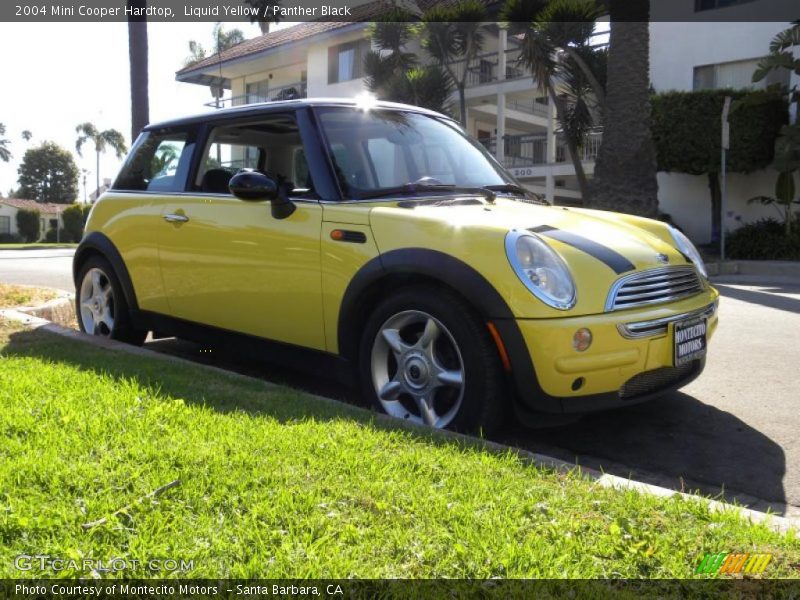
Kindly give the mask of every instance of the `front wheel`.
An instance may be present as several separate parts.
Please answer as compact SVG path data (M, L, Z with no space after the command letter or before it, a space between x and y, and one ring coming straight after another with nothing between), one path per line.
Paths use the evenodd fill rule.
M108 338L140 346L144 342L147 332L136 329L132 326L127 304L120 284L112 267L104 258L96 256L89 259L81 266L76 293L76 314L80 330L89 334Z
M449 291L426 287L417 287L405 290L384 301L374 310L367 323L361 343L359 366L363 392L378 410L394 417L437 428L490 432L499 426L504 410L505 396L500 362L485 324L463 300Z

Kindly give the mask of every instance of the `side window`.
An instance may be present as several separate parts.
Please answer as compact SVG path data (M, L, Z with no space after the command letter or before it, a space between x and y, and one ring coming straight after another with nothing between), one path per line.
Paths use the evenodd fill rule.
M293 117L288 115L276 115L257 121L222 125L211 130L197 175L192 184L194 190L202 193L229 194L228 184L233 175L241 169L257 170L275 179L279 184L288 186L292 194L313 194L313 187L298 127Z
M112 189L123 191L182 191L185 174L188 168L194 146L187 132L169 133L147 132L136 144L123 167Z

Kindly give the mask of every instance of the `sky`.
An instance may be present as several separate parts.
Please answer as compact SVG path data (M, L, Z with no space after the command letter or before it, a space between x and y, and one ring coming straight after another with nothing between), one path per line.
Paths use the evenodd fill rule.
M127 23L0 23L0 123L5 124L13 158L9 163L0 162L0 196L7 196L10 189L17 187L17 168L25 151L48 139L73 152L79 169L87 169L88 194L95 190L95 155L92 143L84 146L82 158L75 153L76 125L89 121L102 130L112 128L122 132L130 146L130 97ZM203 106L213 98L208 87L176 82L174 75L189 54L188 41L193 39L208 47L212 46L212 22L192 23L148 23L149 44L150 122L212 110ZM111 151L101 157L100 179L115 177L121 163ZM260 34L257 24L241 23L226 24L226 28L239 27L248 39ZM34 137L26 143L20 134L29 129ZM84 190L81 180L79 198L83 200Z

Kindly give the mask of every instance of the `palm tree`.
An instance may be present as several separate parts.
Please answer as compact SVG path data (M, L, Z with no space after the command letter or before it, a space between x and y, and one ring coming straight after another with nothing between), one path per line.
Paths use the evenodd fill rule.
M564 136L582 196L586 198L589 186L581 158L581 148L587 134L600 119L605 101L603 55L589 46L595 20L601 13L593 0L508 0L501 11L501 18L511 35L522 36L520 62L529 68L539 89L545 92L555 108L558 121Z
M434 65L420 66L418 57L414 53L406 52L406 46L414 38L415 28L409 23L411 15L401 10L394 10L384 15L383 20L372 23L368 34L372 43L377 49L367 53L364 60L367 89L383 99L420 106L440 112L448 112L452 84L450 79L440 66Z
M222 23L218 22L214 25L212 35L213 39L212 54L219 54L228 49L245 41L244 33L240 29L236 28L226 31ZM188 42L190 52L190 56L185 60L185 66L190 66L200 62L208 57L206 50L199 42L192 40Z
M279 23L279 18L276 13L276 9L281 6L281 0L244 0L244 4L258 9L258 13L249 17L251 23L258 22L262 34L269 33L270 23Z
M474 60L480 53L484 45L483 23L486 19L486 10L484 4L477 0L462 0L453 7L435 6L424 13L421 31L422 45L427 52L446 73L457 90L459 97L459 115L462 126L466 126L466 107L465 90L470 67Z
M595 165L595 174L589 190L589 204L594 207L656 217L658 208L657 160L650 127L649 32L650 0L610 0L609 11L611 19L603 138Z
M96 190L100 191L100 155L106 151L107 147L112 148L115 152L118 159L122 159L127 151L124 137L120 132L114 129L110 129L102 131L98 130L94 124L88 122L80 124L75 128L78 135L76 142L76 150L79 156L82 156L82 148L84 144L89 141L93 142L96 154Z
M128 20L131 104L131 140L135 140L141 131L149 123L149 87L148 64L148 37L146 16L130 16ZM147 4L146 0L127 0L128 8L139 9L143 15Z
M26 141L30 141L32 139L33 135L31 131L29 130L23 130L21 134L22 138Z
M4 162L9 162L12 156L8 146L10 144L10 140L2 138L6 132L6 128L4 124L0 122L0 160Z

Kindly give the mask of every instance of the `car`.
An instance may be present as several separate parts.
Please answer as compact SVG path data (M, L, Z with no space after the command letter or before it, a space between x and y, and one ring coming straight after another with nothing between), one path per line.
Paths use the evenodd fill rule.
M509 416L531 425L551 415L578 414L633 405L684 385L703 371L708 343L718 324L718 292L711 286L700 254L683 233L667 223L627 214L549 205L525 188L451 118L421 108L360 98L277 101L228 109L148 126L135 142L113 186L94 204L74 260L77 320L83 332L141 345L148 332L219 344L316 374L332 373L353 384L376 409L391 416L437 428L491 432Z

